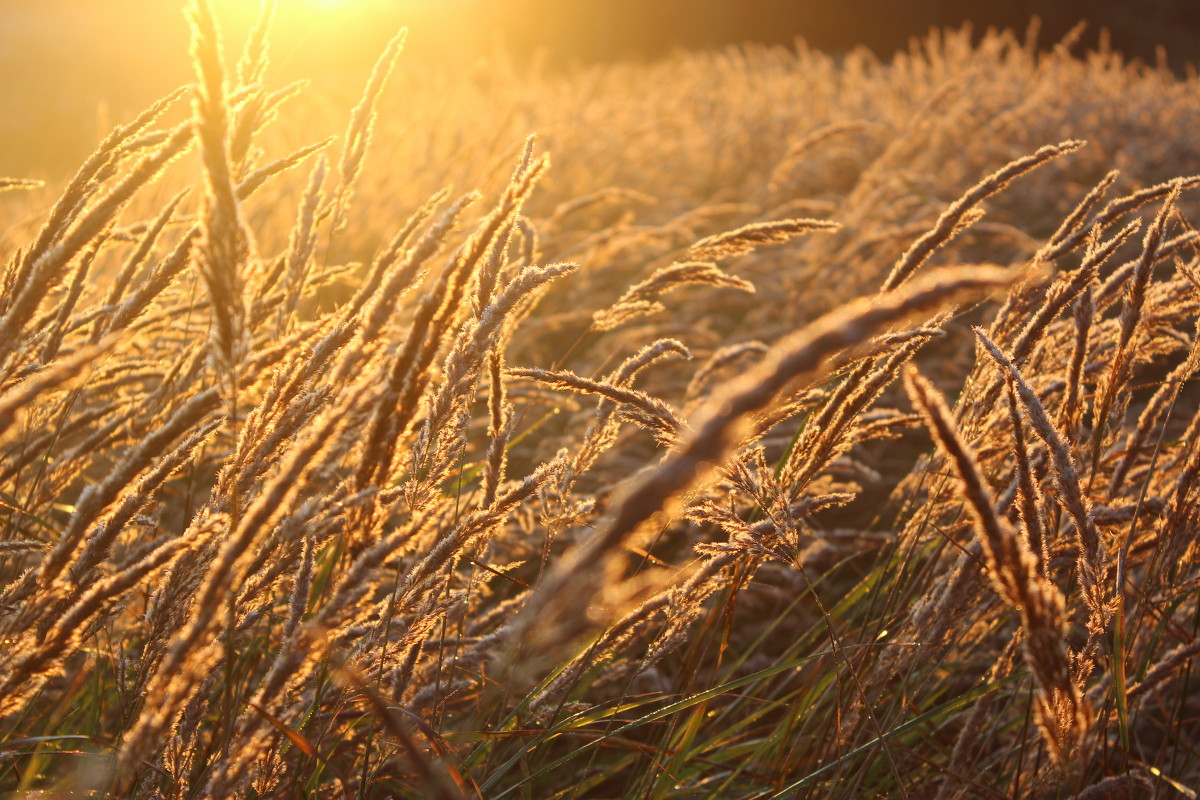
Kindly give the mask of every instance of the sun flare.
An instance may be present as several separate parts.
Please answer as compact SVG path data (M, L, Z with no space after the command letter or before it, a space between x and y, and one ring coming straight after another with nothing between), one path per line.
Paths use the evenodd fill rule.
M284 0L276 6L275 17L276 21L282 21L302 19L327 19L348 16L357 16L371 12L377 12L402 4L396 3L380 3L373 0ZM246 21L256 19L259 9L259 3L245 0L218 0L218 8L233 21L241 20Z

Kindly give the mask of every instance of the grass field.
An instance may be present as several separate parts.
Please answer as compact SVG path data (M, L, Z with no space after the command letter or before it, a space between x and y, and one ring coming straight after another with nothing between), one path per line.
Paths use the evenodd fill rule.
M5 797L272 798L1175 798L1199 791L1200 391L1200 257L1191 223L1200 176L1200 80L1010 33L936 32L894 58L750 47L558 72L484 49L469 64L406 63L400 33L350 92L276 83L271 58L289 43L269 26L272 2L236 48L225 46L208 0L188 2L194 82L119 120L71 175L44 165L0 180L0 783ZM4 122L25 145L52 113Z

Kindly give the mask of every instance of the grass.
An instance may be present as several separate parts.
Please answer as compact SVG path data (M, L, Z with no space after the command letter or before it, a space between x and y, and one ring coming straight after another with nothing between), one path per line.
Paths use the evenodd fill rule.
M189 3L197 81L113 130L71 178L48 187L20 178L0 180L9 207L0 308L0 630L0 783L10 796L235 797L1191 797L1200 778L1195 707L1200 410L1191 380L1200 364L1200 270L1189 194L1200 178L1174 173L1195 154L1196 82L1101 53L1043 52L1009 34L935 34L892 60L751 48L552 76L497 60L474 84L405 83L401 34L385 50L339 141L295 142L287 113L326 119L330 107L270 87L270 2L233 69L206 1ZM426 130L386 112L396 84L411 89L413 115L432 109ZM467 175L480 190L442 188Z

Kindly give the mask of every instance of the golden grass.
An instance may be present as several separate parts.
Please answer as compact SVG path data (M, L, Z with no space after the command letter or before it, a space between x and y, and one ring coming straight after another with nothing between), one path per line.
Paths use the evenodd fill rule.
M754 48L574 74L589 99L567 98L565 79L492 70L489 92L547 124L559 164L504 118L486 143L469 103L448 106L432 135L397 132L383 110L403 36L387 46L335 154L266 128L295 88L269 89L270 1L231 73L207 1L189 2L197 78L190 120L168 123L179 91L108 135L37 219L8 230L0 302L0 631L0 783L12 792L160 797L1121 797L1189 791L1200 779L1194 747L1200 411L1190 382L1200 364L1200 292L1188 193L1200 180L1163 173L1187 161L1200 111L1196 83L1100 54L1039 53L1007 34L935 36L889 63ZM645 89L662 114L641 120L630 85ZM445 179L475 173L480 190L455 196ZM2 178L3 204L40 185Z

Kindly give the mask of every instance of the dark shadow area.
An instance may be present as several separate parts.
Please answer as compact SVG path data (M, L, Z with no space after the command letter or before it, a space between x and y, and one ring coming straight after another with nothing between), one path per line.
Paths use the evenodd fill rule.
M1061 0L1052 3L1024 0L1001 3L964 2L960 0L843 0L837 4L795 0L507 0L489 5L488 13L507 41L522 51L544 49L553 60L593 61L627 57L653 57L675 48L713 47L745 41L789 44L798 36L817 49L843 51L860 45L886 57L932 27L971 24L980 33L990 26L1025 31L1032 16L1041 18L1040 45L1051 46L1081 21L1089 23L1080 45L1086 48L1097 44L1101 29L1108 29L1113 47L1134 58L1154 64L1158 47L1164 47L1174 68L1200 60L1200 3L1184 0L1133 3L1108 0Z

